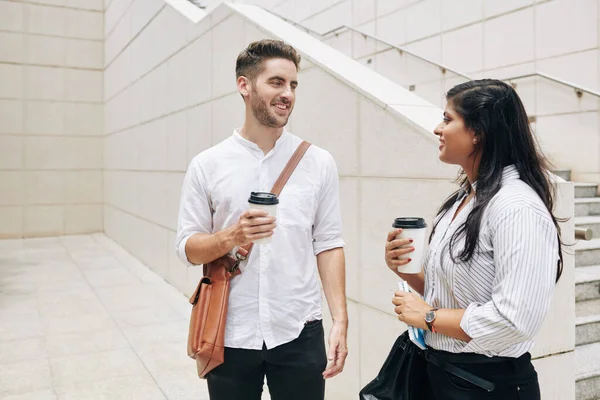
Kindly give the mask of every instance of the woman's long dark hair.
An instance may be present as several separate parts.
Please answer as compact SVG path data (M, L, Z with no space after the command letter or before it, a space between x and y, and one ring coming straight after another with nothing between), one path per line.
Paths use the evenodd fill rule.
M490 79L468 81L453 87L446 95L447 102L463 119L466 128L474 131L478 141L474 153L480 153L481 159L477 175L476 195L473 208L465 221L450 240L450 251L454 260L453 248L460 237L465 237L465 246L458 256L461 261L465 262L471 259L477 247L483 213L491 200L501 187L503 169L510 165L515 165L520 175L520 179L532 187L542 200L551 215L558 232L559 250L559 260L557 268L557 282L562 273L563 261L561 234L557 218L553 215L554 203L554 189L548 177L548 162L539 150L535 139L530 127L528 118L522 102L513 88L504 82ZM429 240L431 240L442 215L446 213L458 199L459 190L447 199L440 209ZM463 170L458 178L461 185L470 188L466 175Z

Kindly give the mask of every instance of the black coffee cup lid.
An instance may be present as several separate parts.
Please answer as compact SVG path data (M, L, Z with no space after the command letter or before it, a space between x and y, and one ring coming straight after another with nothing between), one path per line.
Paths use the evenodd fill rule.
M393 228L413 229L417 229L426 228L427 224L423 218L415 217L403 217L399 218L396 218L393 224Z
M266 192L251 192L250 199L249 197L248 202L252 204L267 205L275 205L279 203L278 197L274 194Z

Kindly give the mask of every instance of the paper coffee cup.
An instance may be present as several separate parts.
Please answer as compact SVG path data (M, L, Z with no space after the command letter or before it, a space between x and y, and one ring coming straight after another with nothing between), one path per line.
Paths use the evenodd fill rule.
M250 198L248 200L250 210L251 209L255 209L267 211L268 215L275 217L277 210L277 206L279 202L278 198L275 194L264 192L251 192ZM272 236L260 239L254 241L255 244L267 244L271 243Z
M412 259L409 263L403 266L399 266L397 270L401 273L412 274L420 273L422 269L423 258L426 245L426 231L427 225L423 218L415 217L399 217L401 218L396 218L393 224L393 228L402 228L403 230L400 234L396 236L396 239L413 239L413 242L399 248L405 248L414 247L415 251L399 257L399 259Z

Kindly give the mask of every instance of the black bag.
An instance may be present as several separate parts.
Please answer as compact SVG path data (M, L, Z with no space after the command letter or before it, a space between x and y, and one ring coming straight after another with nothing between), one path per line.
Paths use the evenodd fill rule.
M359 400L422 400L428 398L429 388L427 377L427 362L422 354L422 350L420 349L410 341L408 330L398 337L376 378L365 386L359 393Z

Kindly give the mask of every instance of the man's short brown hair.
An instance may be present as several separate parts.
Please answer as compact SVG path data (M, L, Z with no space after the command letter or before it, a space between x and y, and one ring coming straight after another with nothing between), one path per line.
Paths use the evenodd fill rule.
M301 59L301 57L295 49L291 46L282 41L278 40L265 39L252 43L238 55L236 66L236 79L242 76L254 81L258 75L262 72L263 61L274 58L282 58L292 61L298 70Z

